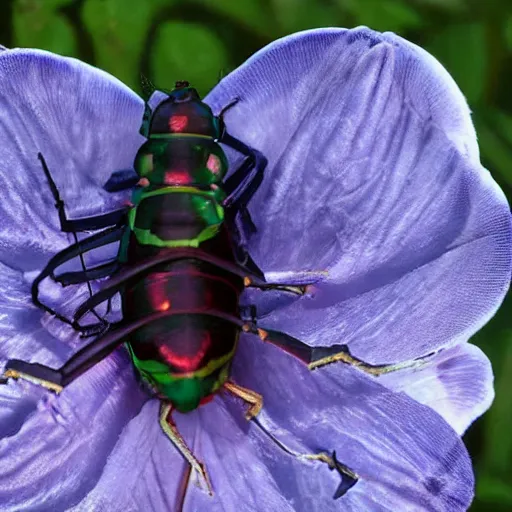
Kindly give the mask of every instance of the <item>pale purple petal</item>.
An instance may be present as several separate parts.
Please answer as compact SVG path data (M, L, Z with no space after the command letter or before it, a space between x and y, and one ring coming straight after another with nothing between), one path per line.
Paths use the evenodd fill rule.
M379 382L385 386L397 392L403 391L420 403L427 405L437 412L456 430L458 434L462 435L472 422L486 411L490 406L494 398L493 374L490 362L483 352L477 347L468 343L462 344L442 351L420 367L405 369L379 377Z
M42 152L65 201L69 218L93 214L119 207L126 194L109 195L100 188L114 170L131 167L134 155L141 141L138 131L143 108L142 101L119 82L105 73L78 61L35 50L14 50L0 53L0 180L4 198L0 206L0 351L0 370L8 358L18 358L57 367L84 342L68 327L43 313L31 303L30 283L51 256L71 243L72 237L59 231L57 212L37 154ZM39 510L66 508L75 503L91 489L99 477L103 466L123 427L138 411L146 398L135 381L133 369L126 354L121 351L73 383L57 398L40 388L21 382L0 386L0 501L3 510ZM68 315L84 297L85 287L63 287L45 283L40 296ZM115 254L115 246L95 256L97 262Z
M184 512L236 510L241 512L263 510L295 511L382 510L466 510L473 493L473 476L469 457L457 434L434 412L402 394L393 393L359 372L342 365L310 372L299 362L274 347L244 335L235 361L234 376L235 381L263 394L264 407L258 418L268 430L291 449L303 453L337 450L337 458L359 474L361 480L337 501L331 499L341 479L323 463L300 461L284 452L255 424L244 419L245 404L223 392L210 403L188 414L173 414L179 430L199 460L204 463L210 475L214 492L213 498L200 489L196 475L192 472L184 502ZM182 458L158 427L158 403L151 400L125 428L96 485L74 510L151 510L162 512L175 509L186 467Z
M297 465L287 471L283 468L291 458L281 454L281 465L275 462L278 456L261 449L260 456L274 460L275 468L272 473L285 496L292 500L297 510L448 510L453 511L466 510L473 495L473 477L470 458L458 435L434 412L402 394L393 393L359 371L342 364L334 365L311 372L300 362L269 344L264 344L257 338L244 335L235 361L233 377L236 382L263 394L264 403L260 419L277 438L296 451L311 452L336 450L338 459L360 475L360 480L335 507L329 499L337 486L335 475L325 468L314 469L308 465L299 470ZM289 474L295 470L294 478Z
M159 424L159 404L157 400L148 401L137 416L124 428L114 449L110 455L95 486L73 510L79 511L94 510L126 511L151 510L156 512L176 510L175 506L182 475L188 465L171 443L164 435Z
M134 156L143 139L138 133L143 111L143 102L123 84L104 72L76 60L37 50L13 50L0 53L0 183L3 193L0 209L0 262L25 271L39 268L56 252L70 244L71 236L59 232L57 213L51 193L37 154L42 153L66 204L68 217L73 218L111 210L119 206L126 194L109 194L101 189L113 171L132 167Z
M191 474L184 511L204 511L212 512L228 510L267 510L292 511L254 447L254 439L245 432L248 426L239 407L234 411L242 421L237 422L227 409L223 400L219 398L207 405L186 415L175 413L174 417L182 434L193 451L204 462L211 477L215 493L213 498L199 488L195 473ZM110 456L101 478L91 493L77 506L76 510L101 510L126 511L151 510L155 512L165 512L178 510L179 495L186 468L183 458L161 430L158 421L159 410L157 401L151 401L144 407L139 416L130 422L123 432L115 449ZM251 486L251 478L255 485Z
M126 423L139 411L147 397L138 387L126 353L120 351L96 366L93 371L88 372L64 389L59 396L48 394L26 420L17 433L0 439L0 501L3 511L28 510L38 511L55 510L66 510L77 503L97 482L109 455ZM11 392L5 386L0 386L1 417L6 418L5 408L10 408L4 397ZM18 408L17 402L12 406Z
M260 231L249 249L264 271L329 270L329 280L314 291L315 296L299 300L262 320L262 326L281 328L312 344L348 343L355 354L375 362L404 360L465 338L490 316L503 296L510 270L510 222L508 209L499 190L479 166L475 137L462 96L431 58L395 36L333 30L293 37L294 49L280 43L224 81L211 98L216 111L236 95L243 100L226 115L229 131L264 152L270 161L267 178L250 209ZM235 380L264 394L263 425L294 449L302 451L337 450L339 459L360 474L361 480L338 502L330 499L340 479L324 465L299 462L281 452L254 424L245 422L240 402L223 396L188 416L177 415L179 427L212 474L216 495L213 500L190 484L185 510L326 510L465 510L472 497L473 479L469 458L459 438L438 415L404 395L391 392L355 370L339 365L309 373L303 365L274 348L243 336L235 367ZM77 346L67 330L41 319L41 313L30 306L29 283L47 259L71 241L58 231L57 215L36 152L43 151L73 217L116 207L127 194L108 195L100 189L112 171L130 167L141 136L142 102L112 78L81 63L42 52L18 51L0 54L0 127L2 139L0 179L6 197L0 206L5 223L0 231L0 306L8 315L0 319L1 357L28 357L39 362L59 361ZM18 402L20 387L7 386L0 390L0 421L12 421L0 443L0 501L6 510L62 510L170 510L185 463L159 429L156 402L150 402L130 424L144 402L126 355L120 351L68 387L60 397L40 401L42 394L26 384L27 398ZM77 299L49 286L47 297L72 311Z
M448 510L453 511L466 510L473 493L473 476L468 455L458 436L437 414L403 395L393 393L354 370L341 366L324 371L308 372L303 365L284 353L256 339L244 339L235 363L235 381L264 394L264 409L258 418L269 431L293 450L304 453L336 450L339 460L347 464L360 475L360 481L336 502L332 498L341 478L323 463L298 460L282 451L260 428L244 419L245 404L223 392L210 403L186 415L175 413L174 417L182 435L199 460L204 463L210 475L214 492L213 498L200 489L196 474L192 473L184 501L184 512L236 510L242 512L269 510L306 512L348 510ZM183 461L176 450L159 429L157 401L151 401L124 430L96 486L74 510L152 510L156 512L174 510L185 469Z
M51 256L71 243L73 237L60 231L54 200L37 154L43 154L66 205L66 212L69 219L119 208L126 194L107 194L101 187L114 170L132 167L135 152L143 139L138 132L144 104L134 93L108 74L78 61L37 50L13 50L0 53L0 182L3 192L0 213L2 220L0 231L0 271L2 314L0 329L0 356L25 358L28 354L37 362L51 364L69 353L48 332L67 344L77 336L57 321L52 321L35 308L30 299L30 284ZM41 298L69 313L76 304L79 293L85 293L85 286L65 290L47 280L41 290ZM88 264L115 257L117 248L112 244L104 250L95 251L85 258Z
M503 193L479 162L475 135L464 98L444 69L426 52L394 35L376 33L364 28L347 31L336 29L315 30L284 38L261 51L225 79L206 97L216 113L236 96L241 100L225 114L227 131L263 152L269 161L266 176L249 209L259 232L248 243L251 255L264 272L329 271L328 277L308 296L265 317L261 326L285 331L312 345L348 344L353 354L373 364L411 359L467 339L493 315L504 296L510 280L511 215ZM264 312L268 309L264 292L256 303ZM230 152L233 169L241 158Z

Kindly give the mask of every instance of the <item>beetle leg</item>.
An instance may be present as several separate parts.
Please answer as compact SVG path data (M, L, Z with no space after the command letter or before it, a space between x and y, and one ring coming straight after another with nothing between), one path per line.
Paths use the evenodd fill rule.
M328 271L324 270L316 271L282 272L271 272L264 275L256 281L249 275L244 276L244 286L258 289L262 291L275 291L289 293L300 297L311 295L315 290L315 285L326 278Z
M257 288L263 291L267 291L274 290L292 293L300 296L305 295L310 291L310 287L316 283L319 279L314 279L311 283L297 284L275 283L262 282L258 283L254 283L252 279L247 275L244 279L244 283L245 287L250 287ZM312 272L312 274L319 275L321 274L321 272L315 273Z
M405 368L417 367L423 365L425 360L434 354L431 354L414 360L397 363L378 365L374 365L366 362L351 355L347 345L338 344L327 347L312 347L294 337L282 332L257 328L254 324L247 330L259 336L261 340L277 346L306 363L310 371L333 363L340 362L347 364L374 376L378 376L396 371Z
M115 192L124 190L129 189L135 187L140 179L140 176L133 169L129 169L114 171L108 180L103 187L106 191L111 192Z
M69 220L66 215L64 202L60 196L58 189L52 177L43 155L38 152L38 157L42 165L43 171L46 177L57 208L61 231L72 233L76 245L80 248L80 243L77 236L77 231L85 231L89 229L99 229L118 224L126 215L126 209L122 209L104 214L72 220ZM79 250L78 254L84 274L87 277L87 270L82 250ZM51 313L52 311L60 320L69 324L69 321L64 317L59 315L49 308L42 308ZM93 309L92 312L100 322L100 324L108 324ZM89 279L86 279L89 295L92 296L92 288ZM41 308L42 304L38 301L36 296L35 304Z
M225 144L247 157L242 164L225 182L223 188L227 195L224 206L229 208L235 206L242 209L246 207L249 201L252 197L259 187L263 179L264 171L267 165L267 160L263 154L247 145L225 132L219 142Z
M228 104L223 107L217 116L217 117L223 126L225 126L224 121L224 116L226 112L240 102L241 98L239 97L234 97ZM223 77L226 76L226 73L223 74L222 68L219 72L219 81L218 79L219 83Z
M373 365L355 357L350 354L348 347L344 346L343 350L311 361L308 365L309 370L313 370L333 363L340 362L353 366L365 372L374 376L378 376L396 371L404 368L408 368L422 365L421 359L412 361L407 361L402 363L382 365Z
M109 355L118 347L125 342L127 338L137 330L162 318L184 315L206 315L224 319L242 329L250 329L239 317L216 310L190 309L192 310L172 310L158 311L127 324L121 323L113 324L115 328L109 332L99 337L78 351L59 369L53 369L37 363L30 363L14 359L8 361L5 368L6 373L10 371L9 376L15 378L20 378L37 380L37 383L48 382L64 387Z
M127 339L125 338L139 327L139 323L133 323L112 331L96 339L78 351L60 368L56 369L37 363L32 363L15 359L8 360L2 377L26 380L42 386L57 393L70 383L109 355Z
M166 435L178 450L183 457L198 474L206 485L209 495L213 497L213 491L209 477L204 464L199 461L194 455L179 432L172 418L172 414L173 406L167 403L162 403L160 410L160 426Z
M79 242L72 245L53 256L42 271L34 280L31 286L32 301L36 306L54 316L62 322L72 326L77 331L84 333L89 331L79 328L74 321L69 319L43 303L39 299L39 287L41 282L48 277L53 279L58 282L62 281L66 285L66 279L73 280L73 283L79 283L78 277L83 277L82 283L93 277L97 278L102 273L98 271L98 267L91 268L78 273L72 272L66 273L58 277L55 276L55 270L60 266L76 257L89 251L109 244L119 240L124 230L122 227L113 227L95 234ZM105 321L99 324L95 324L98 328L105 325ZM113 267L108 267L109 272ZM107 267L103 267L103 271ZM92 276L88 273L91 272Z
M38 152L38 157L41 163L55 201L55 205L58 211L61 231L76 234L77 231L83 231L100 229L115 225L121 221L126 215L127 211L125 208L94 216L70 220L66 216L64 202L61 197L44 158L42 154Z
M36 363L31 363L14 359L8 360L3 377L8 378L22 379L33 382L53 391L59 392L64 387L109 355L127 339L125 338L139 327L139 323L133 323L119 328L99 337L84 347L72 356L61 368L55 369Z
M333 451L331 456L327 452L323 452L316 454L301 454L296 457L307 460L318 461L326 463L331 471L335 469L342 478L342 479L332 498L335 500L343 496L351 488L356 484L359 479L358 475L346 465L337 460L335 451Z
M7 364L7 368L2 376L2 380L6 380L10 378L16 379L21 379L43 387L58 394L64 387L57 383L61 378L57 371L42 365L23 362L25 361L11 360Z
M232 394L240 398L251 405L245 414L245 418L249 420L258 415L263 405L263 397L259 394L247 388L241 386L231 381L224 382L224 388Z
M227 195L223 205L226 210L226 218L232 226L237 236L236 245L236 258L239 263L246 266L252 266L253 262L249 257L247 249L247 238L256 231L256 227L247 208L249 202L262 183L267 162L266 156L225 132L218 141L234 149L246 157L238 169L233 172L230 177L226 179L223 185L223 189Z
M328 465L329 469L337 471L341 478L341 481L332 498L335 500L341 497L357 483L359 479L359 475L337 459L335 450L330 456L326 451L314 454L309 454L301 453L291 449L265 428L257 419L253 419L253 423L261 430L282 450L289 455L293 456L299 460L316 461L324 463Z
M95 280L111 276L118 270L120 269L120 263L115 259L114 261L102 264L94 267L90 267L85 271L78 271L66 272L54 277L54 281L59 283L64 287L71 285L83 283L89 280Z

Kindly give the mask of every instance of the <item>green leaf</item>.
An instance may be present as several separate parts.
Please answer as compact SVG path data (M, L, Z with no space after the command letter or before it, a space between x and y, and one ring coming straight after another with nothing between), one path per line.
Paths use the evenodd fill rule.
M63 15L59 13L58 8L64 6L68 3L64 0L17 0L14 5L13 16L14 46L44 49L61 55L70 56L76 56L76 44L74 32Z
M487 67L488 63L486 52L485 29L481 23L468 23L448 26L435 34L430 38L426 48L432 54L446 67L461 89L470 104L475 104L480 101L485 90Z
M512 330L502 330L494 335L493 344L499 345L501 349L497 357L492 358L493 367L496 377L495 387L496 397L492 406L486 416L486 434L484 442L483 457L481 464L485 470L485 474L493 474L505 478L512 470L512 437L510 433L512 422L512 402L510 398L510 389L512 389Z
M502 112L486 110L485 116L478 115L474 115L473 119L475 123L482 157L492 173L497 174L508 183L512 184L512 117Z
M153 81L157 87L166 88L172 88L176 80L187 80L196 88L203 97L217 82L220 70L230 66L226 49L221 41L206 26L189 23L167 22L160 25L158 31L152 54L152 59Z
M512 485L504 481L485 475L478 479L477 480L477 494L480 502L485 502L487 506L491 504L499 504L505 509L506 505L510 507L508 510L512 509Z
M257 33L267 38L272 39L279 36L276 27L274 17L269 17L266 8L266 2L259 0L244 0L243 2L230 0L196 0L199 10L202 5L223 14L232 19L235 24L248 27Z
M308 2L304 0L272 0L271 4L274 16L278 27L278 33L273 34L274 38L281 37L294 32L310 29L332 26L343 26L342 10L335 6L318 2Z
M512 16L509 15L506 20L505 23L504 29L505 33L505 37L507 48L510 52L512 49Z
M339 5L352 14L356 19L357 24L366 25L376 30L383 31L391 31L403 33L404 30L420 27L423 22L421 17L417 10L405 2L397 0L338 0Z
M122 81L136 90L139 90L139 70L144 46L151 24L159 9L164 5L172 4L173 0L147 0L128 3L124 0L87 0L82 12L82 20L93 38L96 57L96 65L112 74Z
M462 10L467 7L467 0L416 0L416 3L420 4L429 5L435 6L436 8L441 9L448 11L453 11Z

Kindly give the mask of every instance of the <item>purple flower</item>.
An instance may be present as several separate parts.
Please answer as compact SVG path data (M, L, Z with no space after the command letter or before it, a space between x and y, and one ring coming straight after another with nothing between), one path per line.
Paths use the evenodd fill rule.
M186 511L376 511L464 511L473 499L472 465L460 436L471 422L488 408L493 398L492 372L485 354L466 342L495 312L509 287L511 267L511 220L504 195L480 163L476 138L464 98L446 71L429 54L393 34L359 30L326 29L303 32L272 43L223 80L205 99L216 114L236 97L241 99L225 116L228 132L264 154L269 161L263 183L248 207L257 230L247 248L269 281L287 280L310 271L328 271L308 296L282 303L274 292L247 291L243 303L256 305L262 327L285 332L312 346L348 345L351 355L372 365L392 364L400 370L376 377L349 364L336 363L312 371L284 351L250 334L241 334L232 372L232 380L263 395L264 405L255 423L244 420L245 404L224 391L192 413L174 415L179 430L211 475L214 497L194 484L198 476L192 472L183 503ZM56 209L36 153L43 153L72 218L113 210L129 197L125 192L110 194L101 188L115 170L130 168L143 139L139 134L144 102L114 78L81 62L34 50L8 50L0 53L0 177L3 194L0 204L0 361L16 358L58 367L84 343L69 327L32 305L30 284L50 258L73 241L60 231ZM160 428L157 399L150 399L137 382L129 358L122 347L56 395L21 380L0 386L0 507L2 511L174 511L190 468ZM45 300L69 315L88 294L85 286L63 288L47 279L42 290ZM357 474L358 482L340 498L332 500L342 476L323 462L301 456L335 451L337 459ZM87 254L88 266L116 257L117 245ZM243 156L228 150L232 170Z

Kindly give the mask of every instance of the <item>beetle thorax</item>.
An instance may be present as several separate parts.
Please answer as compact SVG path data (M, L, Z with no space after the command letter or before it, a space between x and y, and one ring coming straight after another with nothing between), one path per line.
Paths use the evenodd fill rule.
M165 101L157 107L152 117L149 132L149 136L155 135L172 134L193 134L211 137L216 140L219 135L218 121L214 116L209 106L202 102L196 94L189 93L183 101L176 101L176 98L172 95Z

